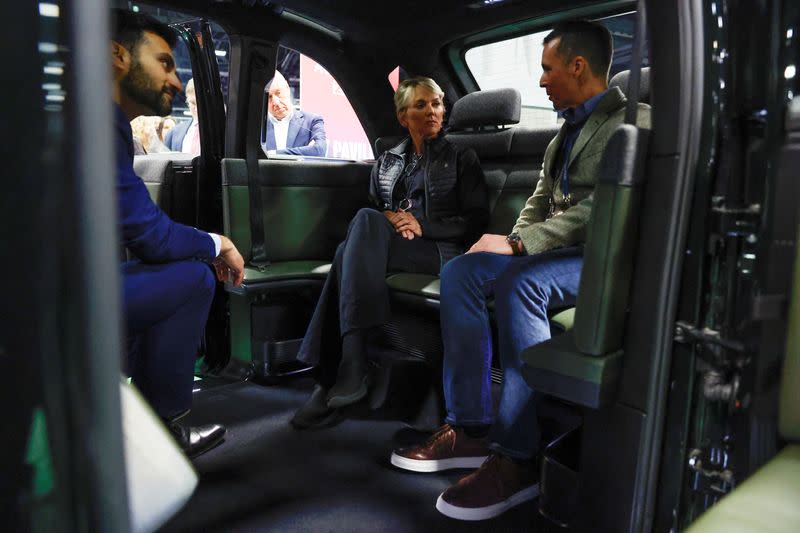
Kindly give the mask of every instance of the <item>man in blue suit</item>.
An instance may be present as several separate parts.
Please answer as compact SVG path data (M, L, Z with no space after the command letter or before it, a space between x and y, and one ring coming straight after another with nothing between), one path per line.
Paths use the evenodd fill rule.
M193 78L187 81L185 89L185 95L188 108L192 118L190 121L183 121L178 124L168 132L165 138L165 143L168 148L173 151L188 153L195 155L199 155L200 151L199 136L199 125L197 117L197 109L196 96Z
M153 203L143 182L134 172L132 137L129 121L140 115L169 115L174 95L182 89L171 48L175 41L175 34L166 26L146 15L113 9L112 60L113 79L112 94L114 103L117 187L122 243L136 258L121 265L124 283L124 312L129 344L128 371L139 390L165 422L188 456L195 456L220 443L226 430L218 424L191 428L177 422L191 407L194 362L215 289L212 262L220 280L229 279L238 286L242 282L244 269L243 259L230 239L174 222Z
M265 127L262 131L262 147L268 155L283 154L325 157L327 144L323 118L316 114L293 109L290 88L287 81L280 72L276 71L268 90L268 110Z

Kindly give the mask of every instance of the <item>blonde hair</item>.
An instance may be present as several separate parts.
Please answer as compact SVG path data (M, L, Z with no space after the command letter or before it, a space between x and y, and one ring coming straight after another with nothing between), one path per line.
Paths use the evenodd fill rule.
M394 95L394 103L397 114L411 105L411 101L414 95L414 91L416 87L420 86L439 96L444 101L444 93L437 83L429 77L418 76L401 81Z

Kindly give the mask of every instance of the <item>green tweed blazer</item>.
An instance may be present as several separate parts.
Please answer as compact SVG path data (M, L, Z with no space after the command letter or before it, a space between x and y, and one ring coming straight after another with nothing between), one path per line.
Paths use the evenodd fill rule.
M526 251L530 255L556 248L571 246L585 241L587 227L590 217L594 190L602 156L608 142L618 125L624 122L627 99L619 88L613 86L603 97L584 125L571 151L568 170L570 190L573 199L571 207L554 216L550 216L550 200L551 194L557 206L563 205L564 197L560 182L554 180L554 162L564 135L564 126L549 144L545 152L543 164L535 191L521 211L512 231L519 234ZM637 126L650 130L650 106L638 103Z

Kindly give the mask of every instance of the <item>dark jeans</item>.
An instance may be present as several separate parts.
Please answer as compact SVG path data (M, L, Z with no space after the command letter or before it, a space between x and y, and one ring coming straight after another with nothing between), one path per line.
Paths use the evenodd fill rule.
M124 284L124 313L130 346L128 352L128 372L135 384L157 413L164 418L172 416L191 408L194 365L198 347L214 294L215 280L209 265L195 260L164 264L145 264L132 260L122 265Z
M328 363L338 364L338 351L341 347L341 338L353 329L368 329L385 323L389 317L389 291L385 280L387 272L396 271L436 274L440 271L440 261L438 249L434 241L421 238L408 240L397 234L393 226L380 211L365 208L358 211L349 226L346 238L337 248L332 265L299 352L298 359L312 365L324 363L323 374L330 374ZM320 352L324 345L326 353L324 362Z
M493 449L511 457L523 459L533 457L540 447L540 432L536 412L536 392L522 379L520 354L523 349L551 338L547 310L573 305L577 294L582 264L582 247L573 247L522 257L477 253L460 256L447 263L441 272L441 301L440 312L444 351L443 379L448 423L458 425L492 424L490 439ZM503 372L503 385L497 417L493 417L491 389L492 338L486 302L493 296L495 301L499 357Z

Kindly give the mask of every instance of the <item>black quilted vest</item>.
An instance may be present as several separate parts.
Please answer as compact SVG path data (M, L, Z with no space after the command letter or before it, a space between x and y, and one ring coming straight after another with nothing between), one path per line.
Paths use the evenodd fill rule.
M425 213L427 219L432 220L459 215L459 205L456 186L458 177L458 150L441 135L425 142L423 166L425 190ZM407 136L403 141L380 156L378 163L377 188L383 208L390 208L393 190L404 168L408 144L412 140ZM465 247L460 243L436 241L442 266L452 258L463 253Z

